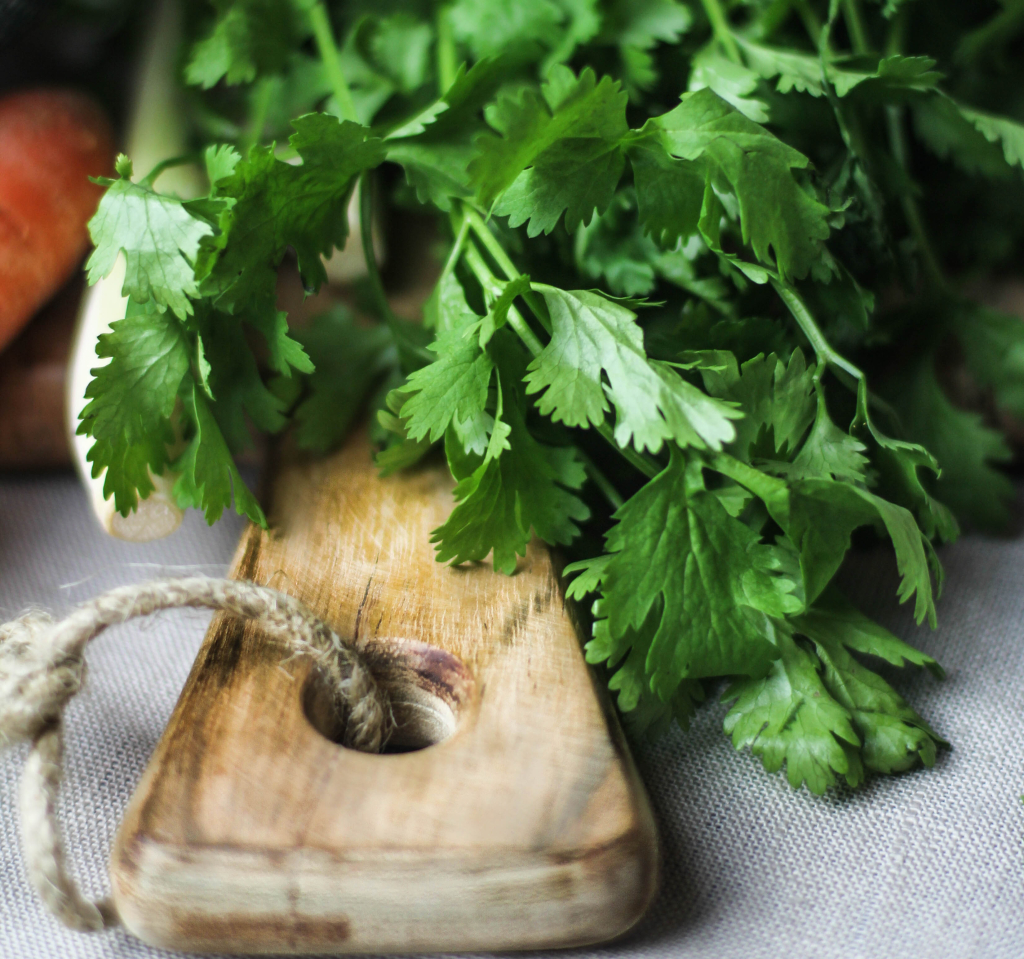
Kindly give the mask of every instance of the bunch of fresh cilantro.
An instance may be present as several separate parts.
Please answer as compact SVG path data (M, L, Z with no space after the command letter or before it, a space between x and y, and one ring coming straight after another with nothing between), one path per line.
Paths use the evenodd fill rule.
M190 7L181 80L190 86L195 139L211 184L208 195L187 202L159 192L158 169L135 181L124 157L92 224L91 278L105 275L124 253L129 310L106 337L79 430L95 439L90 458L120 510L131 511L156 472L176 472L176 496L214 521L231 502L258 524L266 520L232 461L255 428L275 434L291 423L299 446L323 451L340 442L360 409L371 410L383 474L406 468L440 446L456 482L452 515L432 534L439 562L483 561L512 574L532 534L569 552L570 596L593 605L587 660L605 665L620 708L642 728L687 721L714 679L728 676L726 733L812 792L933 761L941 738L866 661L940 667L856 610L832 582L860 527L891 540L901 578L898 596L932 624L943 573L932 545L956 537L957 520L998 526L1011 486L992 465L1010 456L1001 434L949 395L951 382L969 382L995 411L1024 416L1024 325L971 302L957 285L973 271L1000 272L1020 250L1024 207L1023 76L1024 4L843 0L461 0L447 2L219 0ZM393 315L374 258L371 228L383 206L431 215L447 249L420 325ZM336 310L300 332L275 305L275 270L291 254L310 292L325 282L323 258L346 242L352 192L357 189L368 274L363 298L380 322L370 326Z

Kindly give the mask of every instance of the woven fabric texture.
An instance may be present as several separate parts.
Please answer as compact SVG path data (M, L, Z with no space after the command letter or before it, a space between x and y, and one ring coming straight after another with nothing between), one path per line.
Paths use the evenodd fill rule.
M737 754L721 731L723 706L705 706L691 729L635 750L660 823L665 858L662 893L646 922L623 942L567 955L614 957L693 957L701 959L975 959L1020 959L1024 950L1024 536L1003 541L970 536L942 553L948 577L937 632L914 628L907 610L894 603L894 568L884 550L858 554L842 573L848 592L860 606L941 661L950 675L941 684L922 672L886 673L936 729L953 743L933 770L874 780L858 792L839 791L822 798L791 790L781 775L768 776L750 754ZM123 809L168 718L205 632L209 614L181 611L114 629L90 647L87 687L68 710L67 777L60 808L74 872L90 896L105 891L107 854ZM78 483L64 476L0 480L0 607L7 618L33 603L57 613L111 586L161 575L224 572L242 527L235 516L208 530L195 514L168 540L143 546L118 543L97 531ZM42 909L26 879L18 842L17 781L25 750L0 754L0 958L11 959L152 959L175 955L146 947L122 931L85 935L66 931Z

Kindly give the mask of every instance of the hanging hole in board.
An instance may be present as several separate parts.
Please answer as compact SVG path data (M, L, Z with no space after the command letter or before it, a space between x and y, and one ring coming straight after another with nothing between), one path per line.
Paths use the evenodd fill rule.
M395 720L395 729L381 753L388 754L412 752L443 742L453 734L458 725L460 714L469 703L473 681L470 673L459 658L439 648L415 640L399 640L388 643L376 643L363 649L362 653L375 678L389 697ZM322 675L314 669L306 680L302 695L304 713L314 728L329 740L340 744L344 734L344 720L334 706L333 695Z

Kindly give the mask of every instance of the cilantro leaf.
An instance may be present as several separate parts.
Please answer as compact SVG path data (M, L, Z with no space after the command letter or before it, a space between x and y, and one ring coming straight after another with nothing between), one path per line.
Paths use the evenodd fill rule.
M582 222L588 222L594 210L602 211L609 204L625 164L620 144L628 129L625 117L626 94L607 76L598 82L593 70L584 70L577 79L567 67L554 66L539 93L531 87L524 88L518 96L503 96L487 114L488 123L501 135L483 134L477 141L477 155L468 168L481 204L500 215L509 215L512 227L528 221L529 236L551 231L564 211L568 230L573 231Z
M212 525L232 503L232 493L236 512L249 518L253 523L266 527L266 518L258 502L242 480L216 419L204 395L193 382L184 394L185 412L192 422L193 434L184 451L172 466L180 474L172 489L181 508L193 507L203 510L208 523Z
M901 90L924 92L934 90L942 75L934 70L937 61L928 57L912 57L896 55L879 59L862 57L834 58L829 63L825 75L838 98L846 97L856 90L886 92ZM784 94L794 90L819 97L824 95L821 59L816 55L767 45L737 36L737 40L751 69L765 79L777 79L777 91Z
M274 271L289 245L295 248L303 281L308 289L317 289L327 279L321 257L329 254L333 247L343 247L348 233L347 205L358 172L377 165L384 157L384 145L364 127L323 114L311 114L293 121L295 132L289 140L304 162L296 166L275 159L272 147L254 147L229 176L218 183L218 194L234 201L220 214L220 234L204 243L197 266L204 293L211 296L219 308L231 313L252 301L273 300L276 279Z
M585 652L587 661L593 664L606 663L612 674L608 682L609 689L617 694L616 703L634 731L653 735L665 730L674 718L685 730L698 705L705 698L700 680L682 679L667 700L652 691L646 662L657 629L659 609L654 609L640 630L629 629L622 642L615 642L611 637L602 599L594 604L595 620L592 639L587 642Z
M446 442L449 464L458 482L453 493L458 503L446 522L431 533L439 561L455 564L481 560L492 550L494 569L514 573L517 555L525 556L531 529L548 544L569 544L579 533L578 524L589 518L590 510L574 493L584 484L584 468L571 447L552 447L538 443L527 430L514 382L502 377L499 382L498 405L488 446L483 457L466 452L463 442L449 433Z
M421 142L416 139L389 141L387 158L403 167L408 182L421 202L434 204L440 210L447 211L452 208L451 198L467 199L473 194L467 170L473 155L473 147L467 143L447 143Z
M566 62L572 56L576 48L590 40L599 32L601 25L601 16L598 0L555 0L556 5L560 8L563 14L563 21L561 25L561 35L551 52L543 60L541 66L542 76L554 64Z
M638 204L639 216L645 230L659 245L668 246L697 232L704 199L706 172L701 164L674 158L656 134L636 138L629 146L627 152L633 172Z
M313 372L314 365L300 343L290 336L286 313L275 309L245 311L241 318L255 328L262 334L267 345L269 366L275 371L285 377L290 377L293 370L308 374Z
M986 529L998 529L1004 527L1009 518L1008 504L1014 494L1013 483L993 465L1009 461L1011 453L1001 434L985 426L978 414L957 409L946 397L935 375L932 357L927 356L916 368L901 377L896 405L909 436L922 443L936 458L942 470L934 484L934 492L959 515Z
M440 332L430 349L439 355L436 361L412 373L401 392L407 396L400 412L408 437L417 441L428 437L431 443L438 441L453 423L463 429L484 413L494 366L492 359L478 344L479 321L464 321L456 328Z
M837 773L852 787L863 782L864 772L860 754L861 741L854 728L850 711L832 697L819 672L820 662L814 654L797 643L787 629L781 627L775 635L780 655L763 678L740 679L726 690L722 700L735 703L725 717L724 728L738 750L747 747L761 758L767 772L777 772L785 762L788 781L794 789L805 782L812 793L819 795L835 784Z
M651 637L645 659L650 688L666 702L684 679L737 673L763 675L777 654L769 618L800 609L789 580L775 574L779 562L772 548L758 542L758 534L726 511L718 497L704 489L697 463L689 470L681 454L672 448L669 465L615 512L616 523L606 535L606 549L610 557L600 570L602 613L607 621L607 637L602 647L613 663L622 657L639 635Z
M606 5L604 22L600 37L603 42L617 47L621 64L621 74L633 98L639 98L640 91L645 91L654 86L659 76L653 49L660 43L673 43L693 26L693 15L687 7L675 0L613 0Z
M370 24L366 34L366 43L376 68L387 75L399 93L412 93L427 81L430 68L430 48L433 41L433 31L428 23L404 11L400 11Z
M693 57L688 89L691 93L708 87L755 123L766 123L769 118L767 105L764 101L750 96L757 88L760 78L753 70L722 55L717 44L710 44Z
M110 273L119 254L125 254L126 270L122 295L131 297L140 305L152 299L159 310L170 308L180 319L193 312L190 300L198 295L193 268L201 240L214 232L206 222L191 215L177 197L157 193L148 181L132 182L132 162L122 155L118 160L119 179L101 178L97 181L107 187L96 213L89 222L89 230L95 247L86 264L89 283L93 284Z
M846 708L862 744L862 760L867 769L883 773L906 771L921 762L926 766L934 766L938 736L887 682L861 664L838 642L829 637L821 636L815 640L815 648L823 668L823 681L834 699Z
M1005 160L1008 165L1024 168L1024 125L1004 117L988 114L957 103L957 108L963 117L969 122L991 143L1001 146Z
M885 773L908 770L919 762L933 766L940 738L885 680L858 662L848 650L881 657L900 667L908 660L941 675L941 670L932 658L914 649L859 612L836 592L830 591L822 601L792 622L792 629L813 641L813 652L793 637L788 628L779 630L778 639L781 655L764 679L740 679L725 692L723 701L736 701L723 723L737 749L748 746L761 757L767 771L776 772L786 762L788 780L795 789L805 782L812 793L821 794L842 775L851 787L862 782L865 769Z
M494 3L489 0L456 0L447 11L455 38L468 46L475 59L498 54L510 46L534 43L545 43L556 33L564 15L558 4L550 0L525 0L513 3Z
M941 679L946 675L934 658L914 648L862 613L836 589L828 588L810 609L792 620L795 630L813 640L827 636L855 652L880 658L901 669L908 663L927 668L936 678Z
M1012 168L1008 165L1000 144L989 140L964 114L951 98L943 96L918 99L912 106L913 128L918 138L939 157L952 162L965 172L997 179L1005 179L1012 176Z
M910 511L861 487L829 480L808 479L790 483L783 493L770 496L765 500L769 510L786 532L800 554L800 564L807 600L812 602L830 581L848 550L852 531L866 524L881 524L892 540L901 579L898 595L901 603L915 597L915 618L919 623L926 618L934 625L936 616L931 574L936 567L933 548Z
M622 45L647 50L660 43L673 43L692 26L693 18L691 11L684 5L674 0L613 0L608 6L608 22L606 28Z
M642 296L652 292L658 279L656 271L662 252L654 240L645 235L636 215L635 193L627 188L619 191L610 208L577 232L575 247L576 264L582 273L593 279L604 279L612 293L622 296Z
M171 419L180 387L189 370L189 347L183 327L172 315L130 302L126 317L111 324L111 331L98 337L97 356L111 361L93 370L93 379L86 389L87 402L76 432L95 439L88 455L94 478L105 472L103 490L104 498L114 497L115 508L124 516L136 508L140 494L144 499L154 488L150 474L160 475L168 463L167 447L175 440Z
M830 477L855 483L866 482L869 459L864 455L867 447L853 436L840 430L830 418L825 402L824 393L819 387L816 413L814 423L808 436L787 473L791 479L818 477L826 478Z
M744 363L737 379L718 395L736 402L744 416L735 426L737 438L729 445L741 458L746 459L753 455L787 458L796 450L814 415L815 403L813 396L813 370L807 368L802 350L793 350L788 366L773 354L758 356Z
M542 284L534 284L548 306L552 324L552 340L530 364L526 380L528 393L541 393L537 405L542 413L571 426L599 425L612 404L617 414L615 437L621 447L633 443L637 449L658 451L665 440L673 439L681 445L717 449L736 435L731 421L741 415L731 404L709 396L680 377L667 363L647 359L643 345L643 333L635 321L637 316L625 307L598 294L584 291L564 291Z
M822 244L829 234L829 210L794 179L793 171L809 167L807 158L743 115L710 89L684 94L682 103L670 112L647 121L640 136L656 136L671 155L685 160L705 162L709 176L728 188L736 198L744 243L749 243L758 259L777 268L782 276L804 277L822 256Z
M824 681L833 697L850 711L854 727L863 743L863 757L866 768L883 773L906 770L920 761L928 767L934 763L937 744L943 742L921 717L881 678L867 669L851 656L848 650L881 658L900 668L907 662L926 667L939 679L945 674L933 658L913 648L864 615L836 591L830 590L816 606L793 622L794 628L813 641L824 668Z
M246 342L240 323L235 317L205 309L197 313L200 346L210 371L206 379L207 397L214 400L213 412L225 441L232 452L239 452L252 445L246 416L250 417L257 429L270 433L277 433L288 423L284 414L285 404L265 386L257 368L256 361Z
M251 83L258 75L281 71L301 35L297 13L291 0L212 0L218 13L209 35L194 44L185 71L186 82L208 89L223 78L227 84Z
M858 385L857 412L851 428L851 433L858 433L868 446L872 462L877 468L897 501L912 510L921 526L922 531L929 539L936 536L943 541L953 541L959 533L959 527L949 508L933 497L925 487L920 471L923 469L936 476L939 472L939 464L933 455L921 445L889 437L876 427L869 414L867 385L862 379Z

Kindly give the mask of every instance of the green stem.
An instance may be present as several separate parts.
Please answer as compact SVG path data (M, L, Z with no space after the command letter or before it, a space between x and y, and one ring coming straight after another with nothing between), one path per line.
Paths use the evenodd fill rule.
M334 37L328 14L325 5L322 1L313 5L310 11L310 19L318 51L343 119L358 122L353 100L340 63L340 55Z
M603 422L594 427L598 434L616 451L633 466L649 478L653 478L661 472L663 467L653 460L637 452L633 448L620 446L615 439L611 426L607 422Z
M807 0L795 0L794 6L804 25L806 31L817 48L819 43L822 30L822 22Z
M618 510L625 503L623 498L611 482L588 455L577 447L576 452L583 464L588 477L603 495L613 510Z
M455 268L463 252L469 230L468 220L463 216L455 232L455 239L451 250L436 283L435 287L439 288L446 278ZM455 229L456 217L452 216L452 225Z
M961 63L976 60L986 48L996 43L1012 39L1024 23L1024 6L1018 3L1008 3L1002 11L980 27L966 34L960 41L954 53L955 59Z
M448 6L444 3L438 7L436 21L437 44L436 51L439 95L443 96L451 87L456 77L458 68L457 53L452 30Z
M723 8L718 0L701 0L716 39L723 47L728 57L734 62L742 63L740 52L733 35Z
M517 279L521 274L513 262L478 212L470 207L463 205L465 215L471 227L488 252L505 275L508 280ZM542 297L532 291L528 291L522 296L546 331L550 332L551 327L549 314Z
M753 493L765 503L770 503L777 497L784 496L788 488L785 482L770 476L748 465L726 453L718 453L710 456L708 462L712 469L733 480Z
M917 245L925 272L939 294L948 293L949 289L941 265L933 247L916 198L907 190L902 192L900 199L907 225ZM909 180L910 176L910 152L904 126L904 108L890 104L886 109L886 120L889 142L894 158ZM900 52L904 21L894 23L887 47L890 56Z
M760 39L766 39L772 36L777 29L788 19L795 5L793 0L772 0L771 5L756 19L756 37Z
M886 56L890 57L899 54L903 48L907 25L909 21L909 8L904 6L900 8L892 20L886 43Z
M139 185L153 189L155 180L167 169L201 161L195 154L187 154L166 159L157 164L142 180L138 181Z
M940 292L945 292L947 286L943 272L933 248L916 199L910 192L906 191L901 194L901 203L908 226L917 244L926 273ZM891 148L898 164L909 176L909 151L903 127L903 109L896 106L887 106L886 111L886 118Z
M859 54L869 54L871 43L863 19L858 0L843 0L843 13L854 51Z
M806 304L795 289L776 279L772 278L770 282L789 310L811 344L819 360L826 363L857 381L864 379L863 372L834 350L823 334Z
M467 243L465 249L465 261L488 296L498 297L505 285L495 277L475 244ZM516 307L511 306L508 315L508 322L534 357L542 352L544 345L529 326Z
M273 93L274 77L264 77L258 83L253 93L252 104L252 112L248 128L239 145L240 151L243 155L247 154L250 148L260 142L266 122L268 112Z

